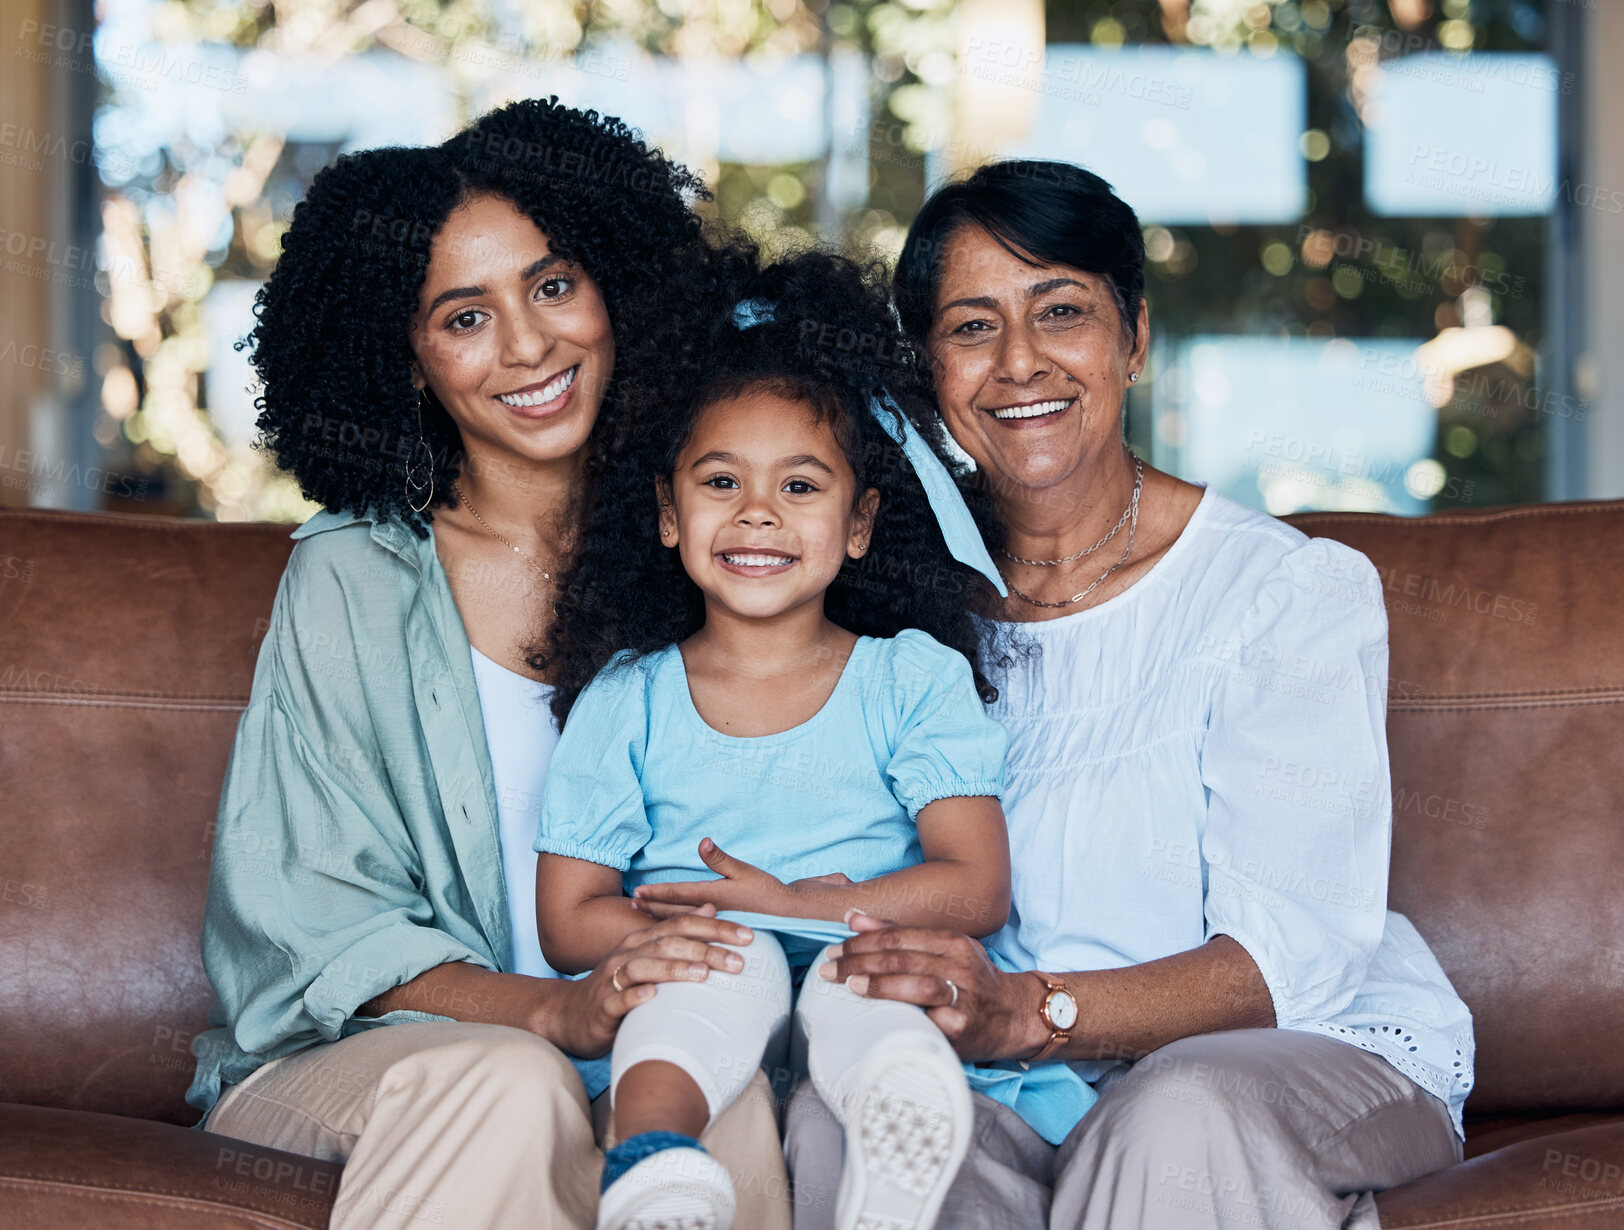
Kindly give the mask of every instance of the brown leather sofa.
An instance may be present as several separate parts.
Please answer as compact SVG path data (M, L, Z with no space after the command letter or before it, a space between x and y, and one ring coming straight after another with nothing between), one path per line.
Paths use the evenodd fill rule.
M197 1117L183 1100L209 996L197 949L217 794L289 541L286 527L33 512L0 512L0 1227L324 1226L341 1168L184 1128ZM1382 1195L1385 1227L1576 1230L1624 1227L1624 503L1555 505L1407 520L1367 515L1306 515L1297 524L1366 551L1383 573L1393 630L1389 719L1396 806L1391 902L1420 928L1477 1018L1478 1059L1465 1162Z

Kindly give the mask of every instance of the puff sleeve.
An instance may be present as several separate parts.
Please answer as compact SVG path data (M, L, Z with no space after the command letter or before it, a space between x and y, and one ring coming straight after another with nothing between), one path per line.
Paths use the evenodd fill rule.
M1261 581L1255 601L1231 636L1213 641L1205 667L1211 681L1209 717L1199 768L1209 801L1200 850L1208 879L1204 907L1207 936L1225 933L1244 945L1270 988L1279 1027L1329 1019L1345 1008L1359 988L1383 934L1392 818L1385 710L1388 663L1387 620L1378 576L1366 556L1334 542L1315 538L1291 550Z
M891 709L897 721L885 777L895 797L904 804L913 820L927 804L948 797L989 796L1003 798L1008 737L1002 726L987 714L975 688L969 661L922 631L906 630L890 641L885 677L894 699Z
M645 807L641 779L648 738L648 673L642 664L623 653L611 661L581 694L570 713L551 759L543 792L535 849L627 871L635 854L646 845L652 834Z

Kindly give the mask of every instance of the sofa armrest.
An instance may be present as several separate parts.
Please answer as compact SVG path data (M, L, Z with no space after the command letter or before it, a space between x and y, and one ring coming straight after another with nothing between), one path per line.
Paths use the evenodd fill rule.
M1383 1230L1611 1230L1624 1224L1624 1118L1623 1114L1591 1126L1524 1139L1382 1193L1376 1200Z
M0 1230L80 1230L88 1226L135 1230L218 1230L223 1227L259 1230L320 1230L327 1226L342 1166L169 1124L106 1114L0 1103Z

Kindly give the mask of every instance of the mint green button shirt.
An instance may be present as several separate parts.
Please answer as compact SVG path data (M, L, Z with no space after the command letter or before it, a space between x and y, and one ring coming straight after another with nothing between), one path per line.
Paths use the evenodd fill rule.
M193 1043L198 1066L186 1100L207 1113L225 1085L238 1082L266 1062L367 1028L411 1020L452 1019L460 1005L443 1005L450 1016L400 1011L373 1018L357 1014L361 1004L439 964L463 960L494 971L513 971L512 942L492 772L466 634L431 537L420 540L398 521L321 511L292 534L298 541L282 578L227 771L217 818L202 938L203 961L216 995L208 1029Z

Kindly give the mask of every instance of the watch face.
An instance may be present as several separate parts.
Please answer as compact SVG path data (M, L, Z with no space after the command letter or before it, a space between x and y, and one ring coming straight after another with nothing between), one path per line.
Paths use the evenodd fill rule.
M1054 1028L1063 1031L1069 1031L1077 1022L1077 1004L1070 992L1063 990L1056 990L1051 992L1047 1000L1049 1018Z

